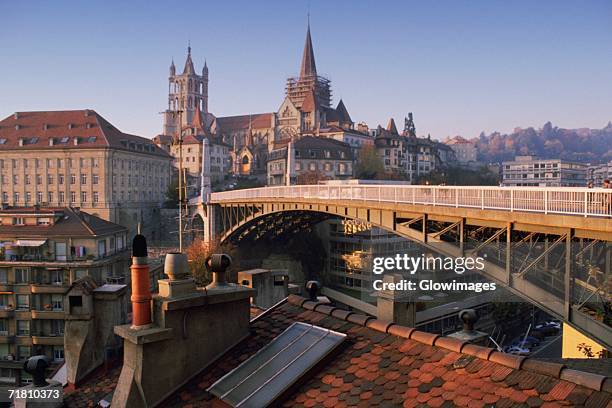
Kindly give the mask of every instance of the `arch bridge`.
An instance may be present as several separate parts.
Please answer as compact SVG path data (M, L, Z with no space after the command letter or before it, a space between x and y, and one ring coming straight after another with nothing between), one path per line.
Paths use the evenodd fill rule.
M441 255L454 257L486 255L485 270L480 272L487 278L502 285L515 294L538 306L612 350L611 308L612 302L611 248L612 236L612 190L579 188L498 187L476 186L467 187L344 184L274 187L269 187L212 193L201 211L207 225L205 239L239 242L299 229L330 217L351 219L390 231L424 246Z

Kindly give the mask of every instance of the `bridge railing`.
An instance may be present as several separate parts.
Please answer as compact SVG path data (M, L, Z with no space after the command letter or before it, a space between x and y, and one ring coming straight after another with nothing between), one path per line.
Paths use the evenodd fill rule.
M212 193L210 200L214 203L232 200L272 199L293 198L303 199L371 201L468 208L473 208L571 215L612 217L612 190L564 187L553 188L525 187L452 186L362 185L297 185L293 186L265 187Z

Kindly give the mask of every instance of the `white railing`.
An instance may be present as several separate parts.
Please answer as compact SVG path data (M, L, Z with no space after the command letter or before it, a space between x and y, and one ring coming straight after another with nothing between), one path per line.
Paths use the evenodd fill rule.
M274 199L285 199L290 198L324 200L348 200L401 203L462 208L473 208L551 214L560 214L585 216L612 217L612 190L598 188L594 189L566 187L549 188L529 187L447 186L366 185L298 185L294 186L267 187L211 193L211 203L220 203L233 200Z

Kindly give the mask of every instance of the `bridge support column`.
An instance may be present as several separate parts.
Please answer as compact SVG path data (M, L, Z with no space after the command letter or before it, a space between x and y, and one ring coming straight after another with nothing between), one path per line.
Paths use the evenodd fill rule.
M377 318L383 320L410 327L416 327L416 305L412 300L401 291L381 290L377 295ZM388 274L383 276L383 283L399 283L404 277L399 274Z
M571 317L572 291L572 265L573 261L572 256L572 241L573 231L572 229L568 229L566 237L565 262L564 289L565 293L564 300L564 316L566 320L570 321Z
M216 216L217 216L216 206L212 204L208 204L204 203L201 210L201 213L204 225L204 229L203 240L205 244L208 244L216 241L218 237L217 228Z

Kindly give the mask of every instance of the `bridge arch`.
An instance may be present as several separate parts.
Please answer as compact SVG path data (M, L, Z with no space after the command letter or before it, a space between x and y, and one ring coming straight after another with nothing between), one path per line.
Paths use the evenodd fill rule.
M269 189L255 189L250 192L227 192L212 196L212 204L218 214L217 231L222 242L246 236L276 217L289 214L308 214L313 221L325 217L338 217L355 220L380 228L421 244L444 256L458 257L465 256L468 250L475 252L483 248L466 247L468 235L486 230L488 235L480 242L485 244L500 241L507 244L518 242L514 237L528 237L534 234L546 234L553 237L552 246L568 249L573 240L612 242L612 220L608 215L598 216L588 216L540 213L525 211L503 211L476 206L439 205L423 202L402 203L391 200L352 199L341 194L314 197L307 194L285 194L283 189L294 190L298 187L282 187L272 193L256 191ZM538 304L550 314L564 320L575 328L594 338L611 349L612 330L608 326L593 320L578 311L572 301L570 283L574 278L567 272L561 272L562 287L556 292L546 289L532 280L528 272L512 270L512 250L507 249L503 263L487 262L484 275L489 279L502 285L515 294L533 303ZM449 234L456 236L456 240L448 240ZM574 204L584 201L572 200ZM319 213L319 218L311 216Z

